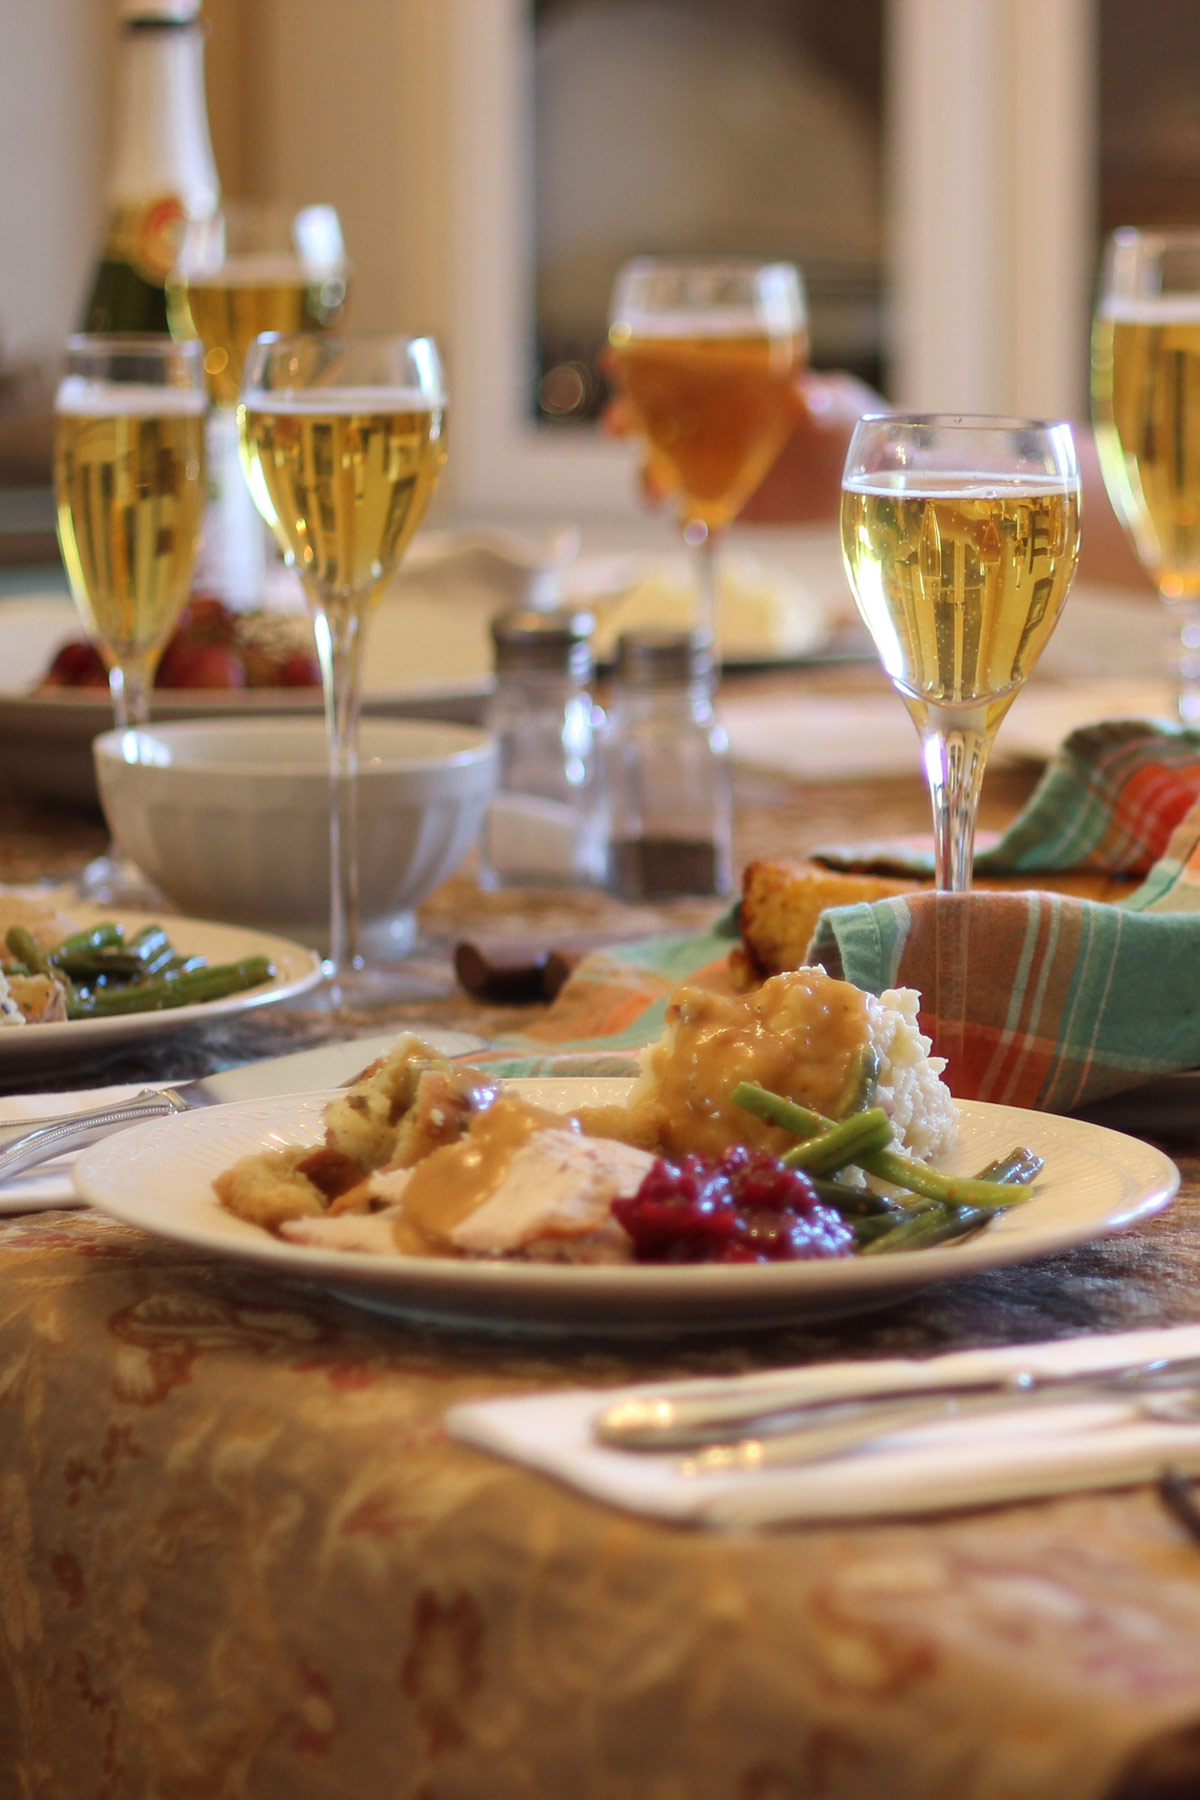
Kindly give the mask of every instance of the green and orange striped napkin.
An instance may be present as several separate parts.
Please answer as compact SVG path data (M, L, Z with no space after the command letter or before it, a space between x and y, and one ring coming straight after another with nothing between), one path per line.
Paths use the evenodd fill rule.
M1031 891L977 892L960 904L956 924L967 943L966 1028L962 1066L948 1072L955 1094L1052 1111L1068 1111L1164 1074L1200 1065L1200 731L1160 722L1120 720L1085 727L1066 739L1026 807L1003 836L976 859L979 871L1029 875ZM628 1073L633 1051L659 1034L669 993L685 980L723 981L730 941L716 926L711 934L647 941L594 953L581 963L553 1006L529 1031L499 1046L508 1073ZM827 911L818 925L809 958L870 991L913 986L923 994L922 1025L938 1044L942 1036L936 1006L938 896L927 891ZM1037 876L1072 869L1122 875L1138 883L1118 905L1036 890ZM932 856L877 844L829 848L821 858L837 866L929 870Z

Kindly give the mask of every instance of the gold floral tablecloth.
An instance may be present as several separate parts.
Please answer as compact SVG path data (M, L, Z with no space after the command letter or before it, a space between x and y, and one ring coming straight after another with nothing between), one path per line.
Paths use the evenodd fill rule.
M447 1439L442 1418L457 1401L562 1384L598 1384L835 1356L878 1356L1195 1319L1200 1295L1200 1134L1170 1145L1185 1171L1181 1202L1134 1232L1028 1266L952 1283L878 1315L762 1335L644 1345L457 1333L374 1317L319 1290L170 1245L84 1211L0 1220L0 1800L669 1800L1177 1800L1200 1793L1200 1552L1147 1488L906 1524L717 1535L629 1518ZM449 980L448 949L462 926L639 924L600 899L479 897L466 875L434 897L404 1019L497 1029L519 1016L470 1003ZM920 828L925 802L908 779L840 793L757 777L740 783L742 855L854 831ZM336 1034L340 1025L296 1009L77 1071L79 1081L179 1073ZM77 866L100 833L0 797L0 877ZM991 789L995 820L1023 795L1014 775Z

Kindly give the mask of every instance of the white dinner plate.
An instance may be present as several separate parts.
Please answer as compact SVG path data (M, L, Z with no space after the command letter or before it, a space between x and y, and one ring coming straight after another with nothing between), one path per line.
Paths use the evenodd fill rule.
M185 1244L291 1276L311 1277L354 1302L401 1317L520 1329L640 1334L761 1326L871 1308L896 1300L938 1280L1031 1259L1120 1229L1167 1205L1179 1185L1179 1171L1165 1155L1140 1141L1083 1121L978 1102L959 1102L960 1140L946 1167L971 1172L1023 1142L1039 1152L1047 1163L1033 1198L999 1217L980 1235L955 1245L891 1256L766 1265L596 1266L374 1256L291 1245L235 1217L219 1205L211 1188L214 1177L242 1156L285 1145L320 1141L327 1092L225 1106L138 1126L81 1153L74 1168L81 1198L113 1217ZM556 1111L623 1099L628 1081L572 1079L512 1082L510 1088Z
M291 940L236 926L181 917L71 902L68 911L78 930L109 919L134 932L152 923L160 923L177 949L185 955L200 955L213 964L225 964L260 954L269 958L276 973L259 986L206 1002L155 1011L0 1030L0 1078L13 1069L57 1063L81 1063L95 1053L118 1044L173 1032L187 1026L296 997L314 987L321 979L321 962L316 952Z

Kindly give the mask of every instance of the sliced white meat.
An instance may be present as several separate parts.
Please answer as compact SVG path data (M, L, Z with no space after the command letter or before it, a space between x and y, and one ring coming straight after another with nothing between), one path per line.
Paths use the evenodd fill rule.
M628 1251L628 1238L611 1213L610 1202L615 1196L632 1194L656 1159L648 1152L611 1140L585 1138L570 1130L553 1128L539 1131L514 1153L500 1182L482 1204L452 1229L451 1240L456 1248L473 1255L499 1255L516 1252L535 1239L546 1237L581 1237L594 1235Z
M286 1220L279 1227L280 1235L289 1241L311 1247L389 1255L398 1254L393 1225L399 1209L393 1208L370 1213L351 1213L311 1216Z

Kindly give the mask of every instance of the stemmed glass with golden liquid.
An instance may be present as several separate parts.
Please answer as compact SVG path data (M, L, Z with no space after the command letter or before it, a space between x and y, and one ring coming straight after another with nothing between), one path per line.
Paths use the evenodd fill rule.
M386 983L365 971L359 950L355 801L362 656L368 618L429 505L445 458L446 392L438 350L428 337L265 334L246 357L238 419L246 476L257 506L302 580L314 622L322 675L330 760L331 910L326 971L333 1005L386 998Z
M1106 246L1092 337L1092 405L1097 448L1108 495L1143 566L1157 586L1174 629L1170 663L1179 714L1187 724L1200 724L1200 232L1121 229L1112 235Z
M72 593L87 632L107 665L116 726L123 732L149 721L149 697L158 661L189 590L205 504L205 391L202 353L199 344L175 344L163 336L76 336L68 341L66 367L55 401L55 477L58 537ZM86 869L80 888L86 896L103 900L145 897L141 878L111 851Z
M793 265L736 260L686 260L639 258L623 267L616 280L610 310L609 342L616 376L649 453L649 474L678 504L685 541L696 549L699 580L698 628L716 641L717 612L714 545L774 463L797 421L796 384L807 360L807 327L802 281Z
M236 410L246 353L262 333L331 330L343 322L351 279L339 218L332 205L312 205L293 210L274 205L228 201L212 217L188 222L166 288L170 330L179 341L199 339L204 349L204 365L213 405L208 431L209 463L214 489L201 577L235 607L261 603L270 542L246 493L239 463Z
M966 895L971 885L975 828L983 773L994 735L1054 630L1074 577L1080 541L1080 479L1073 433L1066 423L982 417L880 415L861 418L851 438L843 477L841 527L843 556L855 601L891 681L915 722L932 803L937 889L949 895ZM939 919L937 1017L955 1042L937 1046L955 1062L961 1056L965 981L962 956L946 953Z

